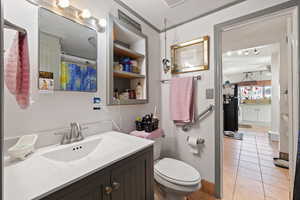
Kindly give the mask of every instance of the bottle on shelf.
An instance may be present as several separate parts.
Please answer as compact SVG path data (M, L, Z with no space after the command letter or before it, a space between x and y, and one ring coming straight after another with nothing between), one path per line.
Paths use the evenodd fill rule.
M138 82L135 90L136 95L136 99L143 99L143 89L140 82Z

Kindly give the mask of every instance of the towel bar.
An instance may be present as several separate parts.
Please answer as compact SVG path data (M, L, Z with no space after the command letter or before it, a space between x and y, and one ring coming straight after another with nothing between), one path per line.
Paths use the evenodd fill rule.
M192 77L194 78L192 79L197 80L201 80L202 79L201 75L196 75ZM160 80L161 83L166 83L170 82L170 79L163 79L165 80Z
M207 114L211 113L214 109L214 105L211 104L208 108L198 115L198 116L193 122L185 124L184 126L183 124L182 130L186 132L190 130L194 124L202 119L203 119L203 117L207 116Z
M23 34L26 34L27 32L25 29L18 26L5 19L4 22L4 28L15 30Z

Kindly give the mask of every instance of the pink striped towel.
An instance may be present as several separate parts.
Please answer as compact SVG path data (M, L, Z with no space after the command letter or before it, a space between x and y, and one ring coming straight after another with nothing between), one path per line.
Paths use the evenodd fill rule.
M30 79L30 71L29 56L28 47L27 34L17 33L12 44L7 53L5 59L5 82L8 89L16 98L16 100L21 109L26 109L29 105L29 101Z

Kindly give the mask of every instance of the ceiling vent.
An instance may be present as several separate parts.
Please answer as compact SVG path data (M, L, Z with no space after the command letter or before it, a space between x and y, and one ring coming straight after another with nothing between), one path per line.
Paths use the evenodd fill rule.
M182 4L187 0L163 0L163 1L169 8L173 8Z

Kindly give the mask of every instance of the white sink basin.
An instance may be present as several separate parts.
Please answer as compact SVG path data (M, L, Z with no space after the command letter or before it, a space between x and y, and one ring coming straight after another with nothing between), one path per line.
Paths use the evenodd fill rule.
M42 154L42 156L51 160L63 162L69 162L81 159L87 156L97 148L100 143L102 139L100 138L92 140L66 145L65 147L61 148Z

